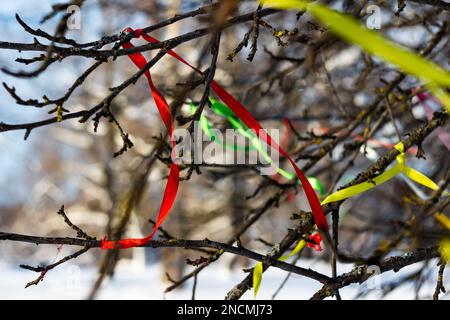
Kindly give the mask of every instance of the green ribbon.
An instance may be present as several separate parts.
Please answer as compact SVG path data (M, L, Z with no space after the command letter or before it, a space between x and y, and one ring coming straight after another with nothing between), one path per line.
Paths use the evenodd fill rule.
M222 142L217 135L213 126L206 116L202 114L200 118L200 126L208 138L212 141L222 146L227 150L242 151L247 152L251 150L256 150L261 153L265 160L278 171L276 172L288 180L293 180L296 176L296 175L281 168L275 165L272 159L263 146L256 134L245 125L234 113L229 107L215 99L211 97L209 99L211 103L211 109L218 115L228 120L228 121L235 130L245 137L249 139L251 145L247 146L239 146L235 144L227 144ZM314 177L306 177L314 189L321 195L325 195L325 190L320 181ZM193 115L197 108L195 104L191 102L189 105L190 111ZM301 185L300 179L296 182Z

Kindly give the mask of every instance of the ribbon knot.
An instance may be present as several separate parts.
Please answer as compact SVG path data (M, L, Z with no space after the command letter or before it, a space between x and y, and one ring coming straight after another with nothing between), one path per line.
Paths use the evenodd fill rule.
M134 36L135 38L139 38L143 36L144 32L142 28L137 28L139 29L135 29L134 32Z
M400 143L398 143L393 147L402 154L404 153L404 145L401 141Z
M401 154L397 155L396 160L401 167L404 168L405 166L405 161L406 163L404 151L404 146L402 142L401 142L397 144L393 147Z

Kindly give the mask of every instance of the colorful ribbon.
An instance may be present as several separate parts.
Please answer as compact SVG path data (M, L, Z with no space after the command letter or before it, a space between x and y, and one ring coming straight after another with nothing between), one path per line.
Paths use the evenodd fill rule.
M291 157L267 134L261 134L266 132L259 123L242 104L233 97L214 80L211 83L211 88L215 93L234 113L247 127L255 131L256 135L269 145L275 149L282 155L287 158L293 167L304 189L312 211L316 224L321 231L328 232L328 224L319 200L314 190L306 177L301 171ZM177 164L173 163L170 168L170 172L158 218L151 234L147 237L140 239L102 240L101 245L102 249L127 248L143 245L148 242L161 224L167 216L175 200L179 182L179 168ZM153 84L150 73L148 70L144 72L149 84L150 90L154 99L161 117L170 135L173 151L175 150L173 136L173 122L168 104ZM135 29L127 28L126 31L133 33L134 38L142 38L150 43L159 43L158 40L144 33L142 29ZM148 63L141 53L135 53L128 56L140 70ZM167 53L203 76L203 72L186 61L172 50L168 50ZM128 42L121 45L125 48L133 48L132 44Z
M405 160L404 146L402 142L395 145L395 149L400 153L396 158L397 164L385 172L369 181L364 182L338 191L330 195L322 201L322 205L333 202L340 201L364 192L373 188L391 179L401 173L402 173L410 179L432 190L438 190L440 187L425 175L406 165Z

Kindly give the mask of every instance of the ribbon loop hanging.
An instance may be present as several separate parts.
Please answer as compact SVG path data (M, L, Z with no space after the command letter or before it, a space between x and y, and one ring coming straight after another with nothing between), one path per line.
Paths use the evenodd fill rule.
M260 124L245 107L214 80L211 83L211 88L214 92L248 128L254 131L257 136L270 146L276 150L288 160L294 169L304 189L311 208L316 225L321 231L328 232L328 223L319 200L313 188L307 178L299 168L294 161L264 130ZM126 248L141 246L148 242L167 216L174 203L178 189L179 179L179 168L177 164L172 163L170 169L169 176L166 187L158 218L151 234L147 237L140 239L104 240L101 243L101 247L105 249ZM175 150L175 143L173 137L174 126L169 106L154 84L151 77L150 71L146 69L145 74L151 92L161 117L170 135L173 153ZM132 32L135 38L142 38L150 43L159 43L159 41L151 36L144 33L142 29L135 29L127 28L126 32ZM140 70L148 63L141 53L133 53L128 56ZM167 53L203 76L203 72L192 65L172 50L168 50ZM125 48L132 48L133 46L129 41L121 45Z

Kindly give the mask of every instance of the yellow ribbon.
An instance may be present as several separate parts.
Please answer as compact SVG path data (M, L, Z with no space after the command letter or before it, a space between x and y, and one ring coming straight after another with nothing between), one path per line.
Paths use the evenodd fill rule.
M262 279L263 268L263 264L264 263L260 262L254 267L253 272L253 277L254 295L255 300L258 293ZM301 251L305 246L306 245L306 241L304 240L300 240L297 245L292 251L289 255L281 257L277 260L284 261L290 258Z
M322 205L333 202L340 201L364 192L373 188L391 179L401 173L402 173L407 177L415 182L433 190L438 190L440 187L429 178L423 174L412 168L407 166L406 163L403 143L401 142L395 145L395 149L400 153L396 158L397 164L385 172L369 181L364 182L338 191L330 195L322 201Z
M439 212L435 214L435 219L441 223L446 229L450 230L450 218L447 217L447 216L440 212Z
M446 262L450 262L450 239L446 238L445 238L441 240L440 245L440 251L442 259ZM446 229L450 230L450 220L447 216L440 212L439 212L434 215L436 220L438 220Z
M441 241L440 246L440 251L442 259L447 263L450 262L450 239L445 239Z

